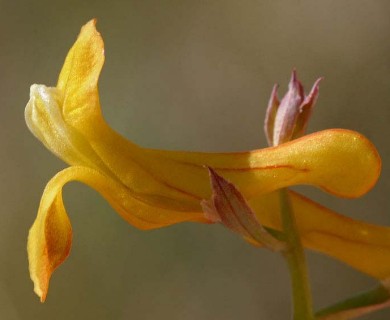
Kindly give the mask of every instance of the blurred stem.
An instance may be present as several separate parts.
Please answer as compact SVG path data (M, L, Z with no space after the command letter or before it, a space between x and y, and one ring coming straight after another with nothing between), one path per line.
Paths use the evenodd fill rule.
M371 290L366 292L360 293L352 297L325 308L321 310L316 313L316 317L319 319L339 319L346 318L350 319L358 317L368 313L382 309L390 306L390 294L389 289L381 285Z
M307 266L304 251L297 228L294 214L291 205L287 189L281 189L279 192L282 224L286 239L287 244L287 248L284 254L289 269L291 280L293 300L294 315L293 320L314 320L312 305L312 300L309 283Z

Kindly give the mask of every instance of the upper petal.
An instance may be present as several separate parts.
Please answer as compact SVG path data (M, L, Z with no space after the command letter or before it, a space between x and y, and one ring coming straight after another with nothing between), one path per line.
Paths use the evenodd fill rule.
M109 127L102 118L84 122L82 127L75 128L66 121L59 110L61 95L59 90L42 86L33 86L31 99L26 108L26 120L33 133L53 152L71 165L81 165L94 168L132 188L136 192L151 194L169 199L173 202L188 201L198 201L209 197L210 191L206 166L214 168L239 187L246 199L281 188L299 184L309 184L317 186L333 194L344 197L357 197L367 192L376 182L380 173L381 163L379 155L372 143L359 133L347 130L335 129L321 131L272 148L233 153L209 153L154 150L142 148L121 136Z
M146 193L169 199L171 203L183 200L192 201L208 198L210 191L205 165L214 168L239 187L246 199L281 188L297 184L313 184L339 196L346 197L357 197L368 191L377 180L380 170L380 159L374 146L365 138L356 132L335 129L319 132L273 148L236 153L212 153L174 152L144 149L137 146L112 130L101 116L97 87L98 78L104 59L102 38L96 31L94 19L83 27L78 38L67 57L59 78L57 89L46 89L32 90L33 94L25 113L31 116L27 109L47 110L42 115L39 111L30 123L36 122L33 131L43 142L46 146L70 164L88 166L97 169L128 186L132 186L136 192ZM292 81L295 87L292 96L301 98L302 93L298 81ZM69 145L68 141L77 152L68 148L61 149L61 145ZM49 130L53 123L56 130Z
M31 132L52 152L57 156L66 162L73 165L83 165L96 168L103 168L104 165L96 154L92 149L89 143L82 134L79 133L73 126L66 122L62 113L61 108L64 99L62 91L56 88L33 84L30 89L30 99L25 108L25 117L26 123Z
M85 116L93 117L100 116L100 110L97 83L104 61L104 44L100 34L95 28L96 20L92 20L83 26L76 41L70 50L66 58L58 79L57 88L62 91L64 98L62 109L63 114L67 122L76 126L81 122Z
M377 180L381 170L381 160L375 148L370 141L360 134L349 130L335 129L330 129L311 134L276 147L237 153L204 153L155 150L143 150L144 156L140 155L140 160L147 169L166 183L207 200L210 190L207 179L207 174L203 167L205 165L213 168L238 187L246 199L281 188L299 184L309 184L317 186L333 194L343 197L358 197L370 190ZM126 153L119 155L126 157Z

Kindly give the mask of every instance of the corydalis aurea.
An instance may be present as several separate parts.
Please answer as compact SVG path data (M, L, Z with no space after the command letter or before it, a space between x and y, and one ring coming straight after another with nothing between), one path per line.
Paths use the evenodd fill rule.
M56 174L48 183L43 193L37 215L28 237L29 268L35 291L43 302L46 297L52 273L69 255L72 239L71 224L63 203L62 189L65 184L74 180L82 182L99 192L127 222L141 229L153 229L185 221L211 223L204 216L201 204L202 199L209 199L211 195L208 172L205 166L211 167L237 186L264 227L280 230L280 221L276 214L279 205L275 191L285 187L300 184L314 185L337 196L353 198L365 194L375 183L379 175L381 162L375 147L359 133L347 130L337 129L324 130L276 147L232 153L212 153L158 150L144 148L133 143L117 133L104 120L100 106L98 90L98 80L104 61L104 47L102 38L95 28L96 21L92 20L82 28L79 36L67 55L56 86L32 85L30 92L30 100L26 107L25 115L27 124L32 133L51 151L70 166ZM291 201L297 214L299 232L306 247L339 259L361 271L380 279L390 277L390 242L389 231L386 227L375 226L343 217L296 193L290 193ZM364 261L356 256L366 255Z

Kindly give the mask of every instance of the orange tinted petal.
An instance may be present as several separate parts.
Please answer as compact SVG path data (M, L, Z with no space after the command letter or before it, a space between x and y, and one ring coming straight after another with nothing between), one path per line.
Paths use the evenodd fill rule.
M85 167L70 167L58 173L47 185L42 197L37 217L29 233L28 242L28 251L30 270L30 275L34 283L34 289L43 302L46 298L51 274L67 257L70 251L72 235L71 227L62 199L62 188L67 182L75 180L83 182L98 191L127 222L141 229L150 229L185 221L207 222L200 210L200 205L176 202L172 203L162 197L137 194L115 180L110 178L95 170Z

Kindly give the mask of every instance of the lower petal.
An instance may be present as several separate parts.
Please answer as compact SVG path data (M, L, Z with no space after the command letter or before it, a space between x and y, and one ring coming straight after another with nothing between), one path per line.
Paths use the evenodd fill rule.
M347 264L360 271L376 278L384 280L390 277L390 228L388 227L374 225L352 219L336 213L327 208L322 206L299 194L294 192L290 192L291 200L298 227L303 243L305 247L327 255L337 259ZM260 222L266 226L280 230L281 224L279 213L279 199L277 191L249 201L250 206L257 214Z
M28 242L28 252L30 276L34 283L34 290L43 303L47 294L51 274L68 256L71 248L72 234L71 225L62 201L62 188L67 182L75 180L85 183L100 193L127 222L141 229L150 229L185 221L207 222L201 213L200 205L189 202L177 202L155 195L137 194L119 182L93 169L85 167L69 167L53 177L47 185L42 196L40 205L36 219L29 233Z
M30 269L30 274L35 286L34 290L43 302L46 297L52 272L66 259L70 251L72 236L71 226L62 201L62 187L69 181L76 180L84 183L98 191L127 222L141 229L152 229L184 221L207 222L203 215L200 205L200 201L189 201L164 197L160 195L140 194L114 179L107 176L98 171L85 167L69 167L53 177L46 187L42 197L37 217L30 231L28 241L28 250ZM299 230L305 247L315 250L340 260L359 270L376 278L385 279L390 278L390 228L372 225L367 223L356 221L333 212L296 193L290 192L291 198ZM263 225L280 230L279 203L278 192L274 192L250 199L249 204L256 214Z

